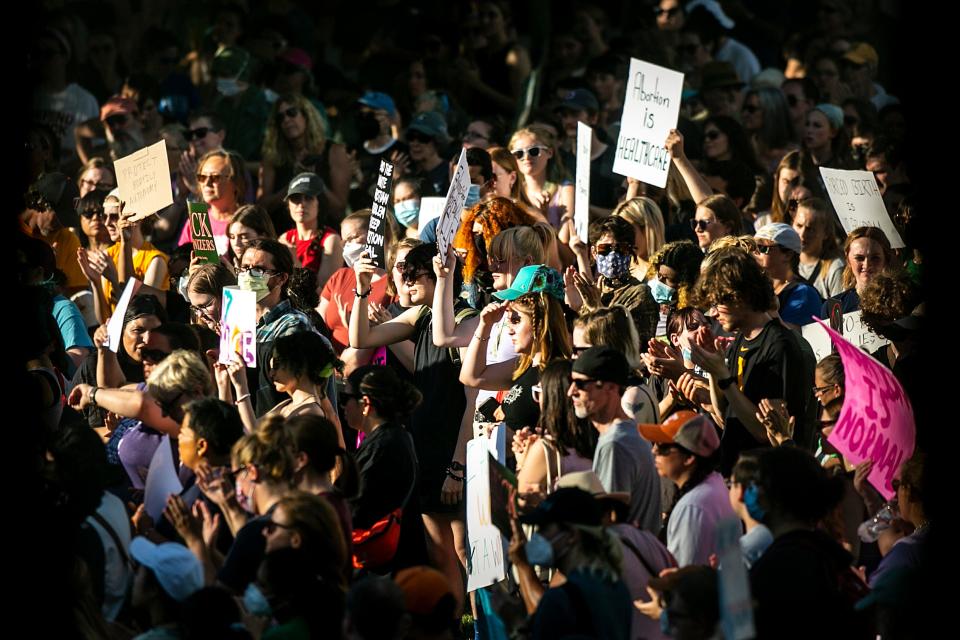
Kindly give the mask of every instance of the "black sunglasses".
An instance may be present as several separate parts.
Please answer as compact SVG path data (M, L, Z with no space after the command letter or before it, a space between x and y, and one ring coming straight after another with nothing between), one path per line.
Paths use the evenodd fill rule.
M204 138L210 131L211 129L207 127L199 127L188 131L185 135L185 137L188 142L191 141Z
M693 219L695 220L690 220L690 225L693 231L705 231L713 221L701 220L697 220Z
M281 122L287 118L294 118L301 114L301 110L297 107L291 107L278 112L276 116L277 122Z
M679 13L680 9L679 7L675 7L668 9L663 9L659 7L654 7L653 10L655 16L659 16L665 14L669 17L673 17Z
M408 142L415 142L423 144L427 144L433 141L433 137L414 131L408 132L406 137Z
M119 114L110 116L105 119L106 124L113 128L125 125L128 119L128 116L124 114Z
M422 277L431 273L427 271L414 271L410 270L403 273L402 278L402 282L408 286L413 286Z
M572 379L571 381L574 386L579 390L585 390L590 384L594 384L598 387L603 382L595 379Z
M155 364L163 361L170 353L160 350L143 348L140 352L142 359Z
M595 250L598 255L605 256L615 250L623 250L623 252L628 253L632 252L632 245L625 243L603 243L595 245Z

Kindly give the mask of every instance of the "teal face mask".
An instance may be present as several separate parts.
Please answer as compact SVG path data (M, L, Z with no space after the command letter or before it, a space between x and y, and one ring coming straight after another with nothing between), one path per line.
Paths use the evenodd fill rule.
M676 290L663 283L657 278L653 278L647 283L651 290L652 295L658 304L670 304L676 300Z
M468 189L468 192L464 204L464 208L470 208L477 204L480 200L480 185L471 184Z
M399 223L407 228L417 221L420 209L420 200L405 200L394 205L394 214Z

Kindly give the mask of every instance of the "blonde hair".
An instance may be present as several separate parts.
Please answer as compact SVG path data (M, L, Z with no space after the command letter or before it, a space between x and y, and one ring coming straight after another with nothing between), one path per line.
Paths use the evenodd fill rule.
M623 218L635 227L643 228L647 247L647 256L637 256L646 259L656 253L665 243L665 227L662 212L655 201L645 196L639 196L626 201L618 205L610 215Z
M209 370L204 362L196 352L180 349L174 351L160 362L152 372L147 381L147 392L156 399L167 399L182 393L193 393L198 389L203 396L212 394L212 384Z
M228 163L231 168L230 182L234 185L235 191L235 201L238 206L244 204L246 193L245 161L241 155L235 152L221 149L213 149L204 154L198 162L197 167L197 173L201 172L205 163L210 159L214 157L219 157L224 159Z
M242 436L232 447L231 456L233 463L238 466L254 465L271 482L293 486L295 467L294 443L282 416L275 414L262 418L253 433Z
M544 264L547 248L551 240L551 233L537 225L531 226L522 225L505 229L499 232L490 242L489 253L504 261L520 258L531 258L530 264Z
M751 255L756 254L758 246L754 237L749 235L735 236L730 235L723 236L711 243L700 267L701 271L705 270L709 266L712 257L716 256L718 251L729 248L734 247L741 249Z
M569 335L561 303L550 295L544 292L524 294L510 304L514 309L531 317L533 326L533 348L529 354L521 354L513 376L514 381L524 374L532 364L535 355L540 354L540 363L538 368L542 371L550 361L556 358L570 358L572 352Z
M508 149L499 146L497 147L491 147L488 151L492 161L506 171L514 174L516 178L510 194L511 198L521 204L534 209L538 209L530 200L526 193L525 182L525 177L520 170L516 159Z
M541 125L533 124L515 132L511 137L508 145L511 150L520 137L532 137L541 145L548 147L554 153L548 162L546 170L548 180L558 185L570 178L560 156L556 137L550 129Z
M584 336L590 345L595 346L603 345L612 347L624 353L631 368L636 369L640 368L642 362L639 335L634 321L628 309L621 305L612 305L581 313L574 321L574 327L581 327L584 331Z
M263 161L277 167L293 167L297 165L296 153L291 142L283 134L277 118L281 104L286 104L298 109L305 119L305 129L304 134L307 153L322 153L326 143L326 133L322 116L315 106L303 95L286 94L279 97L273 107L265 129L261 153Z

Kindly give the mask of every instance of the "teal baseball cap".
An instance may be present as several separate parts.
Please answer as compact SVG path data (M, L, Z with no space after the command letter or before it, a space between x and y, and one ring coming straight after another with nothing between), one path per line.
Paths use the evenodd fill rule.
M564 287L561 273L545 265L530 265L520 269L513 281L511 287L507 290L496 292L492 295L500 300L511 301L529 293L545 292L562 302L564 298Z

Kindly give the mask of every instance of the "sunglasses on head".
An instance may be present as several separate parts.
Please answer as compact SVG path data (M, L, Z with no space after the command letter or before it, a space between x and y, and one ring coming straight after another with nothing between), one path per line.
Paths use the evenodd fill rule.
M188 131L185 135L187 142L204 138L212 130L207 127L199 127Z
M282 122L287 118L294 118L301 114L301 110L297 107L290 107L286 109L278 112L276 117L278 122Z
M532 146L526 149L516 149L511 151L515 158L522 160L525 155L533 159L537 158L541 155L541 151L547 150L547 147L539 146Z

